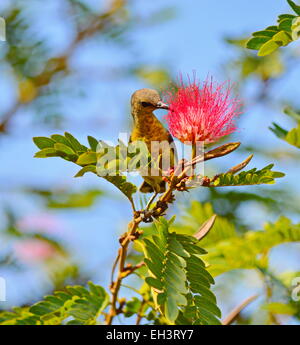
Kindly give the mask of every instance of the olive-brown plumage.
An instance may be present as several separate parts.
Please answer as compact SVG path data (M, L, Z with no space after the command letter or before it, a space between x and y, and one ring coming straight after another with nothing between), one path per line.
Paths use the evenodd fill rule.
M169 143L173 143L173 139L169 132L156 117L153 113L154 110L159 109L168 109L168 106L162 102L159 93L155 90L145 88L135 91L131 98L131 113L133 117L134 124L130 140L131 142L140 140L146 143L149 152L151 152L151 141L161 142L166 141ZM154 192L161 193L165 191L165 183L162 179L162 176L152 176L143 176L144 182L140 188L140 191L145 193ZM174 166L175 156L174 150L172 148L170 155L171 166Z

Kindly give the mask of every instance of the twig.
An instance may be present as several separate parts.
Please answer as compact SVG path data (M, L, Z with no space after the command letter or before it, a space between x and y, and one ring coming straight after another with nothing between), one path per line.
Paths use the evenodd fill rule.
M115 260L112 268L111 277L111 285L112 287L114 276L115 270L117 266L120 256L120 250L119 248L118 254Z
M126 270L125 266L125 262L127 255L128 246L131 241L137 238L139 234L138 231L138 227L142 220L141 216L137 218L134 218L132 222L129 223L128 230L126 234L121 237L120 241L121 247L118 252L119 259L115 261L119 262L119 270L118 275L116 279L112 284L110 288L112 295L112 300L110 309L106 319L106 324L109 325L112 323L114 317L118 314L117 305L118 295L121 285L123 279L130 274Z
M129 289L133 291L139 295L139 296L143 296L141 292L138 290L134 288L133 287L122 283L121 286Z
M14 115L17 111L20 105L17 103L15 103L12 107L12 108L7 111L1 118L0 129L0 133L5 133L7 129L7 127L10 121Z
M145 209L148 210L149 210L150 207L152 203L155 199L158 194L158 192L154 192L154 193L149 200L147 204Z
M249 297L242 302L242 303L232 310L229 314L222 322L223 325L229 325L233 323L243 309L247 306L254 300L258 297L258 295L254 295L250 297Z
M138 264L134 266L133 266L130 264L128 264L125 268L124 275L123 273L123 278L124 278L133 273L138 269L145 265L145 262L143 261Z
M144 316L143 315L143 311L144 307L147 302L143 297L142 303L141 301L141 305L137 313L136 325L139 325L141 321Z

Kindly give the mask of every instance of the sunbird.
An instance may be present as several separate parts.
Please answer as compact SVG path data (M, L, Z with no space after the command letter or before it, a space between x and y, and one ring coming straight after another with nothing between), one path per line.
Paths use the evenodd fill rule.
M156 117L152 112L158 109L169 109L168 105L162 102L160 95L156 90L144 88L134 92L131 98L131 112L133 119L133 129L130 138L130 142L139 141L145 142L150 153L151 153L151 141L161 142L166 141L170 144L173 143L173 138L169 132ZM144 180L140 188L141 193L149 193L153 192L158 193L163 193L166 189L166 182L162 179L162 175L156 176L151 176L149 173L149 176L142 176ZM171 146L170 153L170 168L174 167L176 156L175 150ZM162 155L162 152L158 153Z

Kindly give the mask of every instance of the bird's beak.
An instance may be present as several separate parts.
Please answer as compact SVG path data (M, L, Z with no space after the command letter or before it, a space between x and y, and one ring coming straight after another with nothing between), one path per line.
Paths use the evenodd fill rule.
M169 107L167 104L166 104L160 101L160 102L157 103L156 108L159 109L167 109L168 111Z

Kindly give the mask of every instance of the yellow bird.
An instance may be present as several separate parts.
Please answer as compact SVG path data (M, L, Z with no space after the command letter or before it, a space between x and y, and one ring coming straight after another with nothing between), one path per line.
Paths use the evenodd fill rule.
M153 113L154 110L159 109L168 109L167 105L163 103L159 94L156 90L144 88L134 92L131 98L131 113L133 117L134 124L130 140L130 142L139 141L145 142L150 153L151 153L151 142L155 141L159 143L166 141L170 144L173 143L173 138L169 132L156 117ZM143 176L144 181L140 188L140 192L147 193L153 192L158 193L163 193L166 189L166 182L163 180L160 172L159 176L151 176L149 173L148 176ZM175 150L171 147L170 154L170 167L174 167L176 156ZM161 156L162 152L160 150L159 155ZM161 168L161 160L159 163Z

